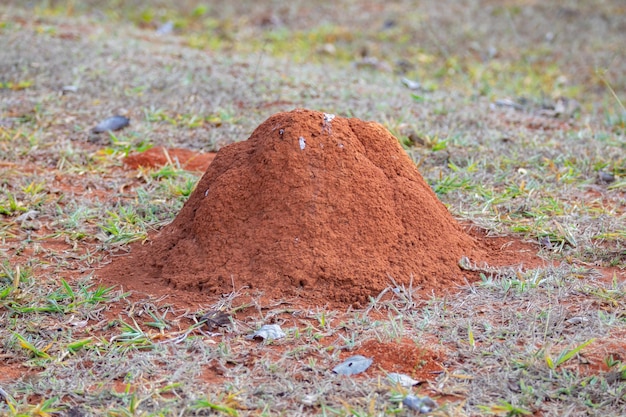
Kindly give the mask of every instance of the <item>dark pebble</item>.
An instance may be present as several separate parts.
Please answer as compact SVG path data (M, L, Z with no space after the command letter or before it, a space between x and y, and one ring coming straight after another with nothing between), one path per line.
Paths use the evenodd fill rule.
M599 181L602 183L611 183L615 181L615 177L612 173L601 171L598 174Z

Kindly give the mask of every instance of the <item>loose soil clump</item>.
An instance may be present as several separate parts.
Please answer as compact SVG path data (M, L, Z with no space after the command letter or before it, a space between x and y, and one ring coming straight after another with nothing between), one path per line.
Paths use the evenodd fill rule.
M175 220L145 245L133 247L131 255L116 261L105 271L106 275L117 274L127 280L156 281L178 289L199 291L211 294L224 294L243 289L275 299L298 296L315 304L340 303L362 305L393 283L439 292L465 281L458 263L462 256L482 257L475 241L463 231L418 172L415 165L392 135L380 124L313 111L298 109L272 116L258 127L248 140L227 146L218 153Z

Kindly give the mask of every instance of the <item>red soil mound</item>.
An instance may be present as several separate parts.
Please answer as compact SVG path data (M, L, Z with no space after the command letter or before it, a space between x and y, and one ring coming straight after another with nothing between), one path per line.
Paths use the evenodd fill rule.
M155 147L145 151L133 153L124 158L123 163L130 168L135 169L139 167L146 167L150 168L161 167L169 164L178 165L183 169L191 171L199 171L204 172L215 157L215 153L201 153L192 151L187 149L175 148Z
M274 115L258 127L248 140L227 146L219 152L176 219L159 233L149 245L134 247L132 255L115 262L106 274L117 274L131 280L166 283L174 288L220 294L248 287L251 292L259 291L274 299L297 294L314 303L339 302L362 304L394 282L438 291L463 281L458 262L462 256L481 257L473 239L464 233L421 176L396 139L383 127L376 123L338 117L308 110L295 110Z

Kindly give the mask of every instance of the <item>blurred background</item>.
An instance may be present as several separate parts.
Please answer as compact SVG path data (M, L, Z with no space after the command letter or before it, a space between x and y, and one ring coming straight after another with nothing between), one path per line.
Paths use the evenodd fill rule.
M223 54L254 54L260 51L271 56L287 57L295 63L332 63L357 66L404 76L427 89L450 88L473 95L524 97L536 99L564 96L583 102L587 95L593 96L593 101L606 96L608 81L616 92L623 93L626 86L626 57L626 4L621 0L578 0L554 1L517 0L345 1L217 1L55 0L41 1L3 0L6 8L21 9L36 16L84 16L101 21L128 23L163 36L178 35L191 47Z

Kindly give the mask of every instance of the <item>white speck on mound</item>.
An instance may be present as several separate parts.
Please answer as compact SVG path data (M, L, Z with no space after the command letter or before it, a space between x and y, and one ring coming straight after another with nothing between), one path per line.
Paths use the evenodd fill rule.
M331 123L335 116L336 115L332 114L323 113L323 121L322 132L326 132L329 136L332 135L332 128Z
M306 142L304 138L303 137L299 137L299 145L301 150L304 150L306 145Z

